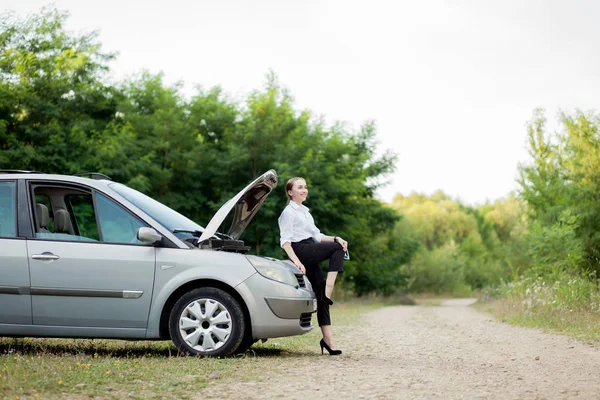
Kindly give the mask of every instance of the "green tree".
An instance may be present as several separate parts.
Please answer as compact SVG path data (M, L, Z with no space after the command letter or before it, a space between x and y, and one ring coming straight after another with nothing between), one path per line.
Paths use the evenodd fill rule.
M578 264L569 263L573 269L570 273L600 271L600 204L598 200L600 189L600 137L598 130L600 119L597 115L592 113L588 115L578 112L571 116L563 114L560 120L563 130L554 135L549 135L545 130L546 120L541 110L536 110L529 126L529 135L531 162L520 166L521 196L527 201L532 218L537 223L535 231L561 232L569 237L571 231L583 242L584 254ZM532 243L533 258L538 259L544 255L536 253L536 249L545 249L543 235L538 235ZM565 223L565 215L576 216L577 223Z
M482 288L495 285L510 278L517 270L523 270L529 261L524 235L527 229L525 207L522 201L513 197L477 207L466 206L439 191L429 196L414 193L409 196L398 195L394 199L393 206L406 217L408 223L401 222L405 235L416 238L420 245L415 256L403 265L402 270L409 278L410 289L417 292L422 291L443 292L463 295Z
M84 158L88 139L92 132L103 130L107 123L114 119L118 94L109 86L102 83L102 79L107 69L106 64L113 55L102 53L94 32L78 36L67 33L63 28L67 14L46 7L40 13L21 20L10 14L4 14L0 19L0 147L0 168L26 168L51 172L81 172L80 167Z

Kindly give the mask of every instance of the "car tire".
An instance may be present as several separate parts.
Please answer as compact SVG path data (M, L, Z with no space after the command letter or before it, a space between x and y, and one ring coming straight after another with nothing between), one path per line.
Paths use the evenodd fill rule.
M252 331L248 332L247 332L237 349L235 350L234 354L237 355L242 355L246 353L258 340L253 338L251 332Z
M238 349L244 338L244 334L246 330L244 314L240 304L229 294L221 289L210 287L204 287L191 290L178 299L174 305L169 317L169 329L171 337L176 347L185 354L213 357L228 356Z

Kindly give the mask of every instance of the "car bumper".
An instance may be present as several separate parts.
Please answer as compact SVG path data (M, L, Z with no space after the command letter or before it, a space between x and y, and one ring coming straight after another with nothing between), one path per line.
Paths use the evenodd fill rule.
M281 298L265 297L264 299L272 312L278 317L284 319L293 319L297 318L299 314L316 312L316 299L296 298Z
M253 339L262 339L305 334L313 329L312 321L312 314L316 309L316 298L310 287L304 288L298 288L268 279L257 273L246 280L236 287L237 291L244 299L249 310L252 327Z

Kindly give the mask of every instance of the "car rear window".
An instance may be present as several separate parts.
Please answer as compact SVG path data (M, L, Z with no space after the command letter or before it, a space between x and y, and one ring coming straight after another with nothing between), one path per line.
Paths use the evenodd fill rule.
M0 182L0 237L16 237L16 201L15 182Z

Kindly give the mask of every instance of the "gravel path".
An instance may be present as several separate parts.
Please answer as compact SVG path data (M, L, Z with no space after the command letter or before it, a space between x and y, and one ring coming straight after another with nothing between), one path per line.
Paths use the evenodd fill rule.
M382 308L361 316L365 323L357 328L336 329L337 344L345 353L339 357L329 356L286 358L271 371L261 371L263 379L257 382L239 382L217 385L201 393L201 398L298 399L373 399L600 399L600 353L597 348L562 336L543 333L537 330L514 327L494 320L468 306L471 300L451 300L438 307L404 306Z

